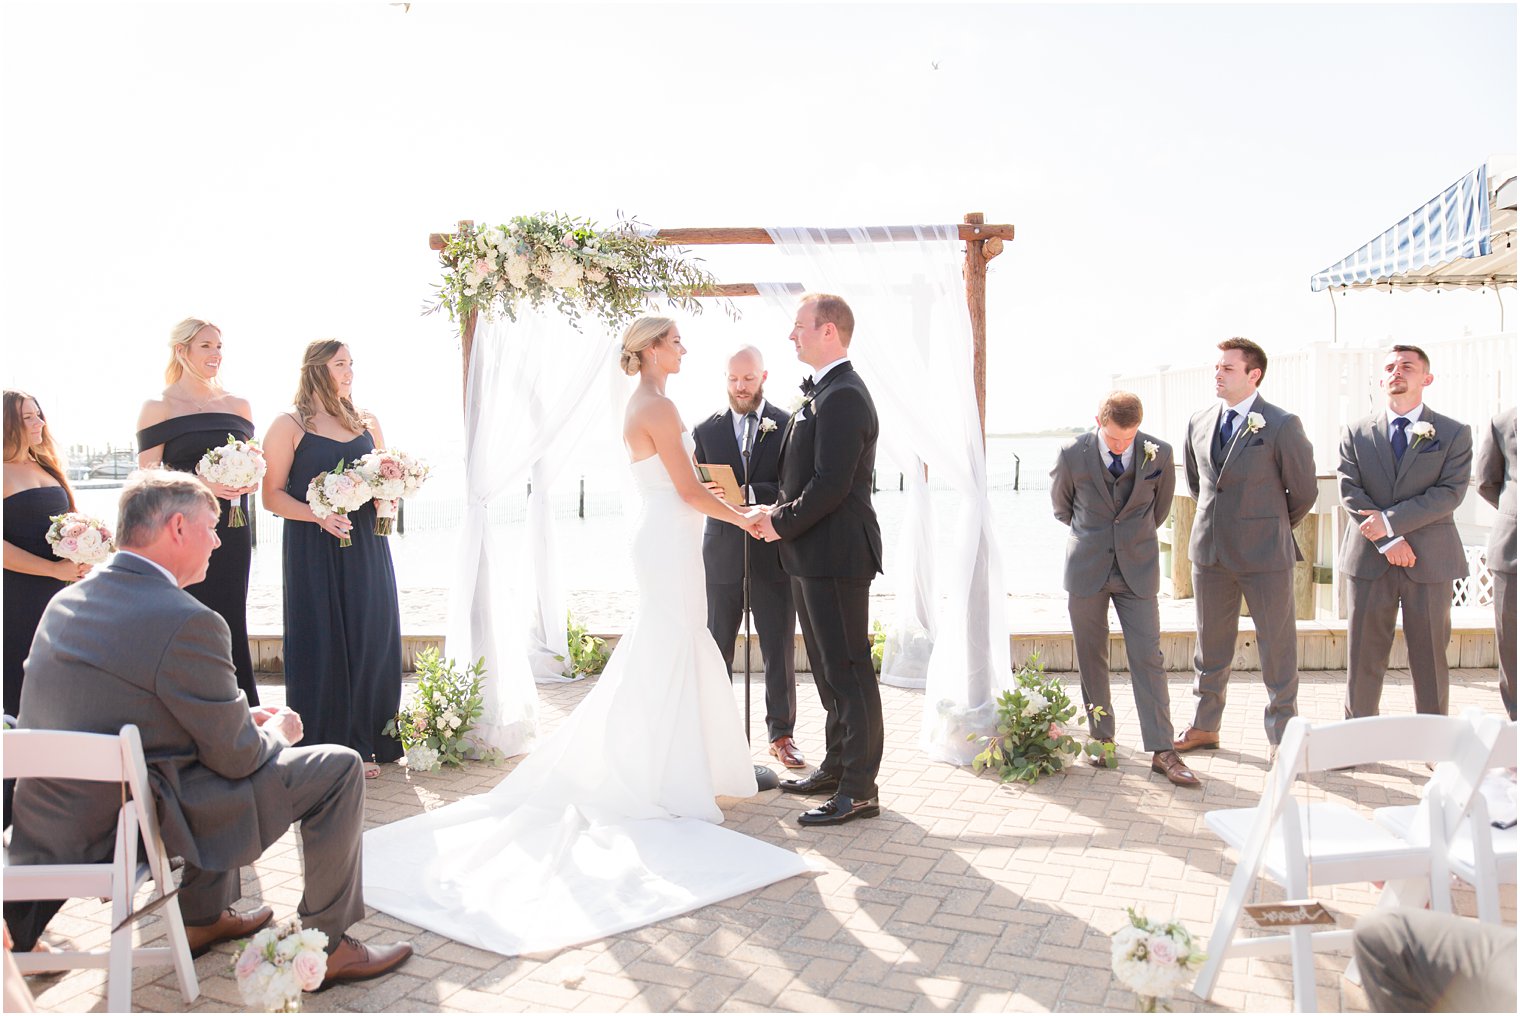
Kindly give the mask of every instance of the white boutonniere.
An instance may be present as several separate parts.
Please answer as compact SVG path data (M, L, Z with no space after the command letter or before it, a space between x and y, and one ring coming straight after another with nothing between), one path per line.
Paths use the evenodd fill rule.
M1260 413L1256 412L1250 412L1246 418L1246 428L1248 432L1255 433L1265 427L1266 423L1264 416Z
M1142 468L1155 457L1159 450L1159 446L1156 442L1150 441L1144 441L1143 446Z
M776 421L768 416L760 420L756 441L756 445L763 441L765 436L775 431L777 427Z
M1435 436L1435 429L1433 424L1428 421L1421 421L1413 424L1410 428L1410 435L1412 439L1412 444L1416 445L1423 440L1434 440Z
M799 392L790 399L788 403L783 407L789 415L795 415L803 406L809 400Z

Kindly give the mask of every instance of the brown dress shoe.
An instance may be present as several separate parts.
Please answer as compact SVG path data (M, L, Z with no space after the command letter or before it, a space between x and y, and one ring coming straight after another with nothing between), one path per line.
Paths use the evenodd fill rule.
M326 975L321 986L315 990L320 992L340 983L362 981L381 976L397 968L412 955L413 949L409 943L398 943L382 948L371 948L348 935L344 935L335 951L328 956Z
M1173 784L1178 786L1197 787L1202 785L1199 779L1189 770L1175 751L1167 750L1154 753L1151 765L1152 771L1163 774Z
M207 925L186 925L186 934L192 958L199 957L220 943L249 937L270 922L273 916L272 907L264 906L245 914L239 914L230 907L214 923Z
M806 768L806 763L791 736L783 736L772 741L769 748L769 753L789 769L801 769Z
M1173 750L1177 752L1184 752L1200 749L1219 749L1220 741L1217 731L1206 731L1190 726L1179 736L1173 740Z

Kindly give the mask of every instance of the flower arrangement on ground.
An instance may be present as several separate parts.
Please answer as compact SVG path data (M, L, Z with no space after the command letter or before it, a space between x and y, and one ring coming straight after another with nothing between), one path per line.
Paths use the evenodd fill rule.
M1043 661L1035 653L1014 675L1014 687L1000 696L997 705L997 733L985 739L983 750L973 759L973 771L996 767L1003 782L1017 780L1033 783L1043 776L1060 771L1073 763L1083 753L1096 757L1111 752L1112 748L1092 740L1080 741L1071 725L1079 710L1055 678L1045 673Z
M46 535L47 542L57 557L78 564L94 565L102 562L116 550L111 530L98 519L79 512L68 512L50 517L51 524Z
M606 647L606 640L589 633L584 623L576 619L573 614L567 612L567 641L569 652L567 676L574 677L594 676L601 673L612 653ZM560 663L567 662L565 657L555 657Z
M398 513L400 499L413 496L418 492L430 473L431 466L424 460L401 451L377 449L368 453L355 462L353 467L370 486L376 506L375 535L389 536L394 530L394 521Z
M469 757L494 762L500 757L494 748L482 752L469 734L483 713L482 684L485 672L483 657L461 673L453 659L441 660L436 649L430 648L419 653L416 658L418 684L396 715L385 727L384 734L400 739L406 752L408 768L415 772L433 771L445 764L459 766Z
M197 463L196 474L205 481L236 488L255 486L262 481L267 468L261 446L257 440L241 440L229 433L227 443L208 450ZM229 514L228 528L246 527L247 519L240 501L233 501Z
M358 469L341 460L332 470L316 474L309 483L305 500L319 519L335 513L344 515L356 510L372 499L373 491ZM352 540L346 535L340 539L339 547L352 547Z
M303 930L298 918L276 925L267 927L242 944L233 961L233 968L241 997L251 1010L274 1012L300 1012L302 993L320 988L326 975L328 935L317 930Z
M513 321L524 302L535 309L549 303L578 327L582 312L598 317L613 330L645 312L651 298L662 296L673 306L691 314L703 310L693 293L716 284L714 278L687 258L683 250L657 243L637 221L620 219L613 229L599 232L594 222L557 213L517 216L505 224L480 227L463 223L447 243L441 255L445 271L436 302L427 308L428 314L445 308L453 320L463 323L476 308L490 318L502 313ZM732 302L725 302L725 311L736 317Z
M1133 908L1128 908L1129 923L1112 935L1112 968L1117 980L1140 998L1142 1012L1156 1012L1158 1000L1169 999L1177 988L1181 987L1206 960L1206 954L1196 949L1191 935L1179 921L1161 922L1147 920Z

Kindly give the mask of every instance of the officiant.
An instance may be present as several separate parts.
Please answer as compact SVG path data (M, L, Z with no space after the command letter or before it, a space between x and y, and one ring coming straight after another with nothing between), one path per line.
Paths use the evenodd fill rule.
M732 677L736 641L742 620L745 543L749 545L750 603L764 664L766 720L770 754L789 769L803 769L807 764L792 738L797 714L794 655L796 618L789 577L781 567L778 545L757 540L736 527L709 518L705 531L703 549L708 607L708 625ZM774 504L779 488L778 463L781 440L789 415L764 399L765 370L760 350L748 345L732 355L727 367L728 408L693 428L698 463L731 466L746 504ZM718 497L725 497L721 484L714 482L707 485Z

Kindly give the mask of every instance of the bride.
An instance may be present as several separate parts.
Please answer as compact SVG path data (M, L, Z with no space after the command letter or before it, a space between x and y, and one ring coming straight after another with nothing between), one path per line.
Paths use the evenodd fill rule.
M670 917L815 869L796 854L721 827L715 796L748 797L757 793L754 767L722 659L706 627L705 581L700 549L704 515L748 528L753 520L709 493L694 474L693 443L664 387L686 353L675 323L668 318L645 317L624 332L620 366L640 380L627 408L623 435L643 504L632 549L639 604L632 628L623 636L597 684L565 722L491 792L366 832L363 856L365 901L375 908L450 938L509 956L576 945Z

